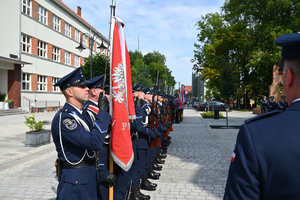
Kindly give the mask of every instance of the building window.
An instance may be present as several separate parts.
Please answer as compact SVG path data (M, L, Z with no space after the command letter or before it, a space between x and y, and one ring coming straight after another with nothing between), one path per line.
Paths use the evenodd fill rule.
M31 6L30 3L31 5L31 0L22 0L22 13L29 15L31 15Z
M53 29L57 30L58 32L60 29L60 19L55 15L53 15Z
M86 46L87 46L87 36L85 35L83 35L83 45Z
M53 46L52 56L52 60L59 62L60 60L60 49L57 47Z
M21 36L21 41L22 51L24 52L31 53L31 37L27 35L23 34Z
M65 24L65 35L69 37L71 37L71 28L70 24L66 23Z
M75 67L79 67L80 59L81 58L77 55L75 55L75 63L74 61Z
M60 91L59 88L60 87L54 86L53 85L58 82L59 78L54 78L53 76L52 81L52 91Z
M47 87L47 80L46 76L44 76L38 75L38 91L46 91Z
M43 23L46 24L47 24L47 14L46 9L39 5L38 8L38 20Z
M38 43L38 56L40 56L46 58L47 58L47 44L44 42L39 40Z
M22 73L22 90L30 90L31 86L30 88L31 84L31 80L30 77L31 77L29 73Z
M71 56L70 52L66 51L65 52L65 64L70 65L70 58Z
M75 40L78 42L80 42L80 34L79 30L75 29Z

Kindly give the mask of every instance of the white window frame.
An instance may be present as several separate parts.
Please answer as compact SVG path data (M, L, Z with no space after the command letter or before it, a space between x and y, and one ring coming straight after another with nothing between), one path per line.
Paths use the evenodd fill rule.
M74 36L75 41L80 42L80 31L79 30L75 28L75 38Z
M55 46L53 46L52 55L52 60L55 61L60 62L60 48L59 48Z
M31 52L31 37L25 34L21 34L21 46L22 52L32 53ZM25 51L24 49L25 47Z
M85 35L84 34L82 38L83 39L82 43L84 47L85 45L87 48L87 36Z
M71 65L71 53L67 51L65 51L65 64L70 65Z
M30 91L31 89L31 74L29 73L22 73L22 90Z
M30 16L31 16L31 0L22 0L22 13L26 14Z
M57 81L58 83L59 78L53 77L52 78L52 91L57 92L61 91L60 90L59 87L55 86L53 86Z
M60 31L60 18L57 16L53 14L53 29L54 29L58 31Z
M42 41L38 40L38 56L42 57L47 58L47 43Z
M37 88L38 86L37 90L40 91L47 91L47 76L39 75L38 74Z
M38 8L38 20L42 23L47 25L47 10L43 7L39 5Z
M75 67L79 67L80 65L80 56L76 55L74 57L74 65Z
M65 34L66 36L71 38L71 25L66 22L65 23Z

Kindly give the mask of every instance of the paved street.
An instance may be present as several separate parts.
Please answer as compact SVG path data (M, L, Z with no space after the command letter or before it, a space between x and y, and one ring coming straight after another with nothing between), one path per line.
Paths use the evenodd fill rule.
M168 149L168 156L162 170L160 179L152 181L158 183L157 190L150 192L142 191L146 194L151 195L151 199L157 200L194 199L222 199L231 155L234 147L238 129L211 129L209 125L219 125L226 126L226 119L223 118L218 120L210 119L204 119L193 109L184 109L184 120L179 124L173 124L174 131L171 133L172 141ZM48 144L37 147L25 147L25 132L30 129L24 124L25 119L24 115L0 116L1 123L0 128L0 199L6 200L17 199L55 199L56 195L55 193L58 182L55 178L55 171L54 162L56 158L56 151L53 143ZM244 120L256 116L251 113L234 111L229 113L229 126L240 126ZM36 114L36 119L50 122L55 114L54 112ZM50 129L49 123L46 128Z

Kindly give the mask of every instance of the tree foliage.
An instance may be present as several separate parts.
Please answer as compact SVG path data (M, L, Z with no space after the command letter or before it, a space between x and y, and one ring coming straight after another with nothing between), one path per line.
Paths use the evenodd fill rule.
M92 59L92 78L99 76L105 73L105 67L107 61L106 78L106 84L109 85L110 69L110 65L109 56L108 58L103 54L95 53L97 54L93 54ZM84 65L82 65L83 69L83 74L84 76L87 80L90 79L90 56L84 58Z
M165 81L169 88L174 87L176 83L175 79L172 75L172 73L165 64L166 60L165 56L157 51L152 52L147 54L144 57L140 52L136 51L135 52L129 51L130 60L131 64L132 86L140 82L141 82L143 88L147 86L153 87L156 82L157 77L157 73L159 70L159 77L161 84L161 90L162 92L164 87ZM105 73L105 66L107 61L106 78L106 84L109 85L110 69L110 63L109 58L102 54L97 53L93 54L92 61L92 76L93 78L101 75ZM84 59L84 65L82 65L83 69L83 74L86 79L90 79L90 56L85 58Z
M161 91L163 91L165 86L165 82L169 89L171 87L175 88L174 87L176 83L175 79L172 75L172 73L165 64L166 60L165 56L157 51L155 51L148 53L144 56L143 56L136 51L135 52L129 51L130 59L131 57L131 62L134 63L131 67L132 67L132 83L133 85L139 83L137 82L141 82L143 88L144 87L148 86L153 88L156 83L157 75L158 70L159 72L159 77L161 85L160 86Z
M279 36L285 34L299 31L300 13L300 5L299 1L291 0L226 0L223 6L221 13L210 13L204 16L195 24L199 32L197 35L197 43L195 43L194 57L191 61L194 63L193 70L200 70L203 78L207 83L208 88L217 88L220 92L222 97L227 99L231 96L244 95L244 89L246 89L248 98L255 100L268 93L268 89L272 82L272 67L277 64L280 58L281 48L275 45L274 40Z

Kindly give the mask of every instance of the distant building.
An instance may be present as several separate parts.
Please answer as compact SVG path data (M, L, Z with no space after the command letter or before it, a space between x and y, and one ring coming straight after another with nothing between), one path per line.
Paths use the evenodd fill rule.
M195 71L193 72L192 73L192 93L193 101L197 101L201 100L204 101L204 97L206 90L204 82L201 78L201 73L196 71Z
M279 67L279 66L274 65L273 68L273 79L272 84L269 88L269 97L266 97L269 99L270 96L275 96L274 101L279 102L277 101L281 101L281 96L285 96L285 94L283 90L282 75L282 71Z
M184 86L185 90L186 97L186 101L187 101L191 102L192 100L191 96L192 98L192 86Z
M89 44L90 38L82 34L87 33L91 35L97 34L101 38L94 41L93 53L100 52L96 47L103 41L104 45L108 46L109 41L99 32L81 17L81 9L78 5L76 13L60 0L50 0L46 1L36 0L7 0L2 2L0 10L0 14L2 30L0 34L0 92L8 94L8 99L14 100L14 108L22 107L24 109L34 106L35 102L48 101L48 106L51 101L57 102L62 106L66 101L58 87L52 87L60 78L83 64L83 58L88 57L90 53L90 49L81 52L74 47L79 46L81 38L84 46L89 49Z

